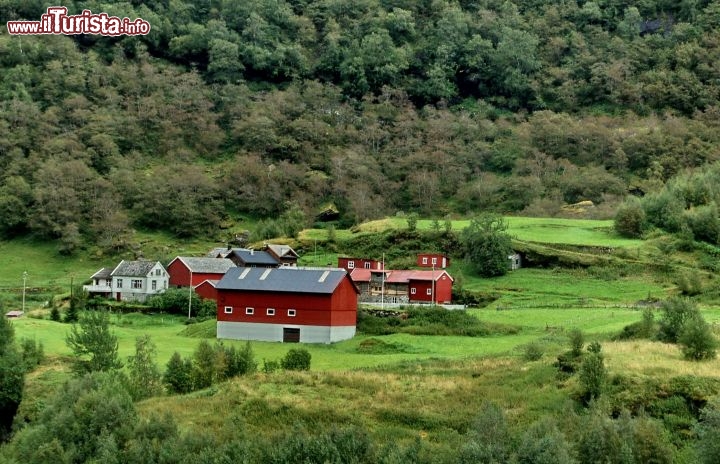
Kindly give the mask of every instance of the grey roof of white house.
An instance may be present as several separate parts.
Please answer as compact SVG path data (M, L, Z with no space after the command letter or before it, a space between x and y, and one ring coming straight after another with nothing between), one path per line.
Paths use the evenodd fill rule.
M235 267L229 270L225 275L216 285L217 290L230 290L297 293L332 294L348 273L344 269L336 268L299 268L295 267L263 268Z
M111 277L111 274L113 270L112 268L107 268L103 267L90 277L92 278L90 279L107 279Z
M203 273L224 274L229 269L236 266L230 259L224 258L194 257L177 257L177 259L183 262L189 270L195 273Z
M159 262L155 261L142 260L134 261L128 261L122 260L118 266L112 271L111 276L132 277L144 277L148 275L153 267Z

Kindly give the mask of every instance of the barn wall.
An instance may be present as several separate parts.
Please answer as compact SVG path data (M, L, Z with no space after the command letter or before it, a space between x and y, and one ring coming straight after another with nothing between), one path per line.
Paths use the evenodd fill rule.
M167 270L170 276L169 283L172 287L181 286L190 286L190 273L188 269L182 261L178 259L176 259L169 265Z
M335 342L352 338L355 334L355 326L333 326L335 327L283 324L251 323L218 321L217 326L217 338L222 339L251 340L263 341L282 342L283 338L283 328L300 328L300 343L328 343Z
M302 294L275 293L265 292L238 292L218 289L218 321L281 324L314 325L331 325L330 308L331 300L330 295ZM224 309L225 305L233 307L233 314L225 314ZM245 314L245 307L254 307L254 315ZM292 317L287 315L287 309L296 309L296 316ZM274 316L265 315L268 307L276 310Z

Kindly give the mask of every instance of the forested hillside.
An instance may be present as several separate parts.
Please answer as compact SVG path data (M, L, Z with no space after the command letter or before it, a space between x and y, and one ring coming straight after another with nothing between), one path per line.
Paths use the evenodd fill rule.
M3 25L13 19L39 20L49 4L38 1L2 0L0 8L0 233L6 237L29 234L58 240L61 251L71 253L90 241L110 250L126 247L131 228L166 230L179 236L220 235L243 215L259 218L293 215L310 222L323 206L335 204L345 224L402 211L434 216L490 210L538 215L556 215L563 204L592 199L598 215L610 216L625 194L658 191L673 175L720 159L720 1L688 0L507 1L309 0L65 2L71 15L86 9L150 21L153 30L146 36L113 38L96 36L8 36Z

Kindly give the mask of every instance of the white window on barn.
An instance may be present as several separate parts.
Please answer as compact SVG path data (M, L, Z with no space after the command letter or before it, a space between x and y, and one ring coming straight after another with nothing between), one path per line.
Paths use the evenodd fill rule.
M364 268L367 269L371 269L371 263L369 262L365 262L364 264Z
M416 294L416 291L417 289L413 287L411 289L411 294L414 295Z
M254 313L254 308L250 307L246 307L246 315L253 315Z
M422 264L424 264L424 265L428 264L428 259L427 257L423 257L422 260Z
M427 290L426 288L426 294L428 295L432 295L432 291L429 287Z
M348 261L348 268L350 269L354 269L355 265L354 261Z
M296 310L294 309L288 309L287 313L288 317L295 317L296 315Z
M224 309L224 313L227 314L232 314L233 310L233 307L229 306L225 306Z
M437 263L437 259L438 258L434 257L432 259L432 265L436 265Z
M266 313L267 316L274 316L275 314L275 309L273 308L267 308Z
M131 282L131 288L136 289L142 289L142 280L138 279L133 279Z

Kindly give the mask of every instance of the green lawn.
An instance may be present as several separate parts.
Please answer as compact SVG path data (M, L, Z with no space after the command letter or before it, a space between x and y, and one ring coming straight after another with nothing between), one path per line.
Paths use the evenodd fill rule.
M612 280L606 280L592 275L592 270L544 269L521 268L510 272L504 276L493 278L479 278L467 275L461 278L464 288L473 291L496 293L501 297L491 306L494 308L500 306L530 308L546 308L576 306L607 306L630 305L649 297L662 298L668 296L670 289L664 287L649 276L642 275L623 277Z
M505 217L509 227L508 233L519 240L558 244L612 247L636 248L642 245L643 241L636 239L629 239L621 237L613 231L613 220L595 220L551 218ZM354 232L348 229L336 229L336 240L346 240L358 234L371 233L391 229L402 229L407 228L407 219L394 217L369 222L359 225ZM314 241L322 242L327 239L327 231L323 229L306 229L300 233L300 240L306 243L310 243ZM460 231L469 225L470 220L454 220L451 225L453 230ZM433 226L433 220L418 220L417 227L421 230L430 230ZM444 222L440 220L440 227L444 228Z

